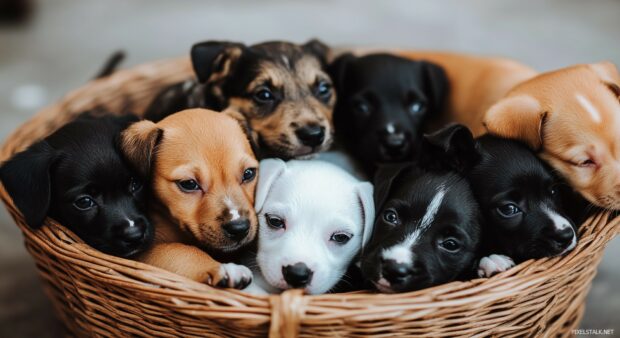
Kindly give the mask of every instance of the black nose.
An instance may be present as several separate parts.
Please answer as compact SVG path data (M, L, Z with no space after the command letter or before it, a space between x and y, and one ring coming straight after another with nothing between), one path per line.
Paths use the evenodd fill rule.
M566 227L560 230L555 230L552 236L552 239L560 245L563 246L568 246L572 241L575 234L571 226L566 226Z
M222 226L228 237L234 240L238 240L242 239L246 237L249 231L250 227L250 223L248 219L241 219L233 221L223 224Z
M297 263L293 265L284 266L282 269L283 276L286 282L291 286L295 288L303 287L310 283L311 279L312 279L313 271L308 268L304 263Z
M382 263L382 276L392 284L399 284L404 283L407 278L411 276L414 272L413 268L410 265L396 262L395 260L384 260Z
M138 218L134 220L126 220L121 224L115 227L115 230L117 237L127 242L137 242L141 241L144 237L146 232L147 226L147 221L142 218Z
M407 145L407 141L406 134L401 131L393 131L391 132L387 132L382 135L381 140L382 145L386 148L392 150L398 150L403 148Z
M322 144L325 138L325 128L321 126L317 125L307 125L296 130L295 132L301 143L307 146L313 147L318 146Z

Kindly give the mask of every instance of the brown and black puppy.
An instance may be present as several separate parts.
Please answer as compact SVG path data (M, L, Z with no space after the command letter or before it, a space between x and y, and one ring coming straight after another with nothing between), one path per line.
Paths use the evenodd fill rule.
M158 95L145 114L146 118L155 121L185 108L202 107L220 111L230 108L240 113L233 116L241 121L248 131L260 157L277 157L285 159L307 156L327 149L333 140L332 113L335 103L335 95L331 80L326 70L328 47L315 39L301 45L278 41L246 46L240 43L209 41L196 44L191 48L191 60L198 80L191 79L168 88Z
M231 263L223 264L211 256L216 255L228 259L255 238L257 227L256 213L253 207L258 164L247 138L237 121L227 115L204 109L190 109L171 115L157 123L142 121L134 124L122 134L122 147L126 157L149 183L155 200L152 216L156 229L154 246L138 258L142 261L210 285L242 288L251 282L252 274L248 268Z

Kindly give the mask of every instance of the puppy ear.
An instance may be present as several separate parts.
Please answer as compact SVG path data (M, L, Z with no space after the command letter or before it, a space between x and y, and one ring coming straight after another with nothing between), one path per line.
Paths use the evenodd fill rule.
M362 247L364 247L368 242L373 232L373 229L375 217L375 211L373 197L373 185L369 182L361 182L355 187L355 191L358 197L361 208L362 214L362 223L363 228L362 231Z
M41 226L44 221L50 207L51 195L51 170L53 165L60 157L57 151L52 148L46 141L42 141L33 145L24 151L17 154L0 167L0 178L7 192L11 197L16 207L22 214L27 224L32 228L37 228Z
M538 100L531 96L527 95L520 95L505 98L496 103L486 112L483 123L490 134L496 135L501 137L519 140L527 144L534 150L539 150L542 146L542 132L543 126L547 113L542 108Z
M154 151L161 140L163 136L163 130L158 128L156 124L148 120L144 120L133 124L121 133L121 149L125 157L132 167L144 178L149 177L151 172L152 158Z
M270 191L273 184L286 170L286 164L283 160L275 158L260 160L259 170L259 174L255 198L255 209L258 214L261 210Z
M436 132L423 136L419 161L420 166L428 169L453 170L460 172L466 171L475 165L480 161L481 157L477 144L470 130L464 126L459 124L455 124L446 127Z
M392 185L403 172L411 168L411 164L387 164L379 166L375 174L373 182L374 184L374 191L373 195L375 207L375 212L379 212L387 199L391 190Z
M253 152L256 157L260 158L260 147L258 146L259 134L253 130L247 118L240 112L232 108L228 108L221 113L231 117L238 121L239 124L247 137Z
M313 55L318 58L321 63L323 67L327 65L327 61L329 57L330 52L330 48L324 43L317 39L312 39L301 46L304 51Z
M348 66L356 57L351 53L346 53L339 56L328 66L327 70L334 84L336 91L341 91L344 86L345 77Z
M193 67L199 82L204 83L215 78L219 79L228 75L233 68L235 63L239 58L246 47L240 43L216 41L207 41L193 45L190 54Z
M588 65L607 86L612 92L615 96L620 98L620 75L616 67L613 63L609 62L599 62L601 63L592 64Z
M433 63L421 61L425 83L425 88L430 102L430 111L433 111L440 115L445 105L449 91L449 84L447 76L443 68Z

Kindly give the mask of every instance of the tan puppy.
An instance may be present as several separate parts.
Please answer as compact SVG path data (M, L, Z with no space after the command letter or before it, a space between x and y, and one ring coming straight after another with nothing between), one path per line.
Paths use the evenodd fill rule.
M517 86L487 112L484 122L490 133L523 141L540 152L540 156L568 180L572 187L578 191L593 204L604 208L616 210L620 209L620 77L615 66L610 63L605 62L597 64L579 65L542 74Z
M156 228L155 245L138 259L142 261L210 285L244 288L251 280L252 274L248 268L231 263L223 264L214 259L210 254L228 256L252 241L256 236L257 220L253 206L258 163L254 156L248 140L237 121L225 114L203 109L190 109L169 116L157 123L142 121L134 124L122 134L122 146L127 158L149 182L155 199L152 218Z
M449 80L450 88L449 99L444 117L429 129L436 129L450 122L455 122L466 125L477 136L486 132L482 122L485 112L496 102L503 97L516 85L535 76L536 72L531 68L510 59L491 57L482 57L455 53L423 51L398 51L394 54L416 60L426 60L441 66L444 70Z

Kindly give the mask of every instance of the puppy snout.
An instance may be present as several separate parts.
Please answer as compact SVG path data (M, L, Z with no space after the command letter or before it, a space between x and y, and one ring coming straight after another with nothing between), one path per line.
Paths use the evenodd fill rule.
M387 260L382 260L382 276L392 284L403 284L409 277L413 275L415 271L414 271L413 267L408 264L398 262L394 260L391 259Z
M307 146L314 147L321 145L325 139L325 128L319 125L312 124L296 129L295 133L302 144Z
M569 226L562 229L554 231L551 236L551 239L556 242L559 246L564 247L565 247L571 244L575 235L575 233L572 227Z
M244 238L248 235L250 228L250 221L246 218L231 221L222 225L222 227L228 237L234 240L240 240Z
M313 275L313 271L308 268L305 263L297 263L293 265L282 266L282 273L285 280L291 287L298 288L304 287L310 283Z
M124 241L132 243L141 241L144 237L146 232L147 225L147 221L143 218L139 218L134 220L127 220L116 226L115 229L116 236Z

